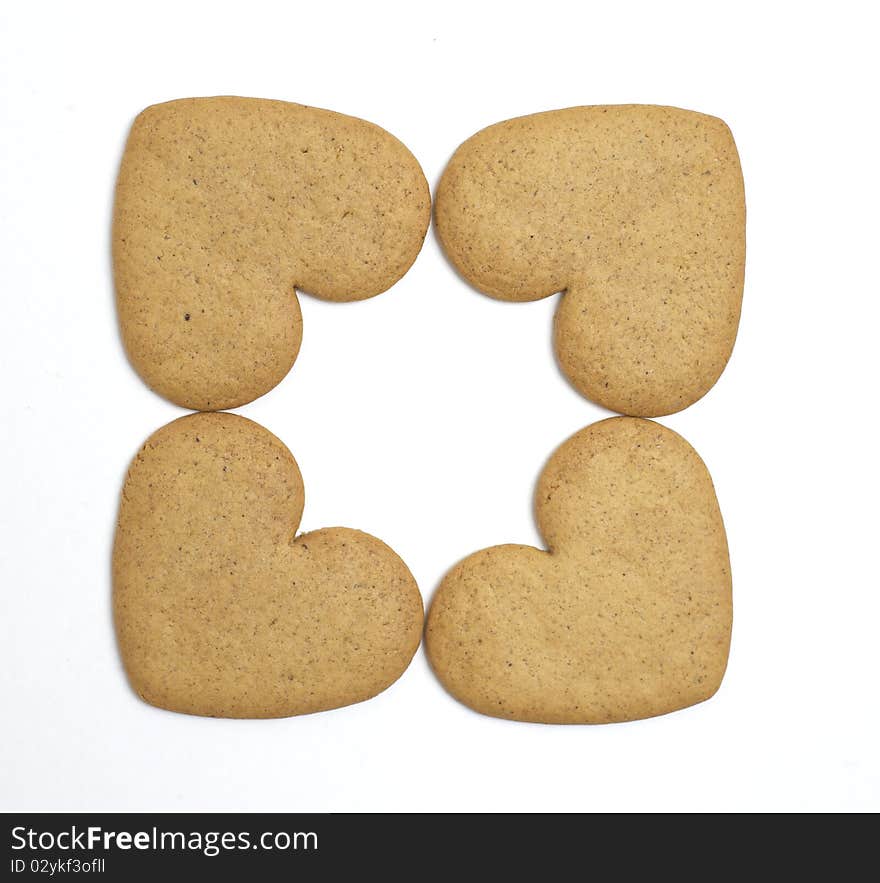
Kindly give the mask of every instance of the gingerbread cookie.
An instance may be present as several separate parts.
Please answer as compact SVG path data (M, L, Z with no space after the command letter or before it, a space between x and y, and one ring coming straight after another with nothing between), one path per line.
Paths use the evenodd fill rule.
M388 546L368 534L344 528L327 528L295 537L304 503L303 481L293 456L275 436L250 420L231 414L196 414L179 419L154 432L132 463L123 489L113 552L114 614L120 651L132 686L146 702L173 711L218 717L265 718L303 714L343 706L373 697L393 683L406 669L420 642L424 610L418 588L406 565Z
M454 152L437 190L435 211L438 233L447 255L466 279L489 296L510 301L530 301L564 291L555 319L555 348L562 370L581 393L609 409L630 415L655 416L676 412L695 402L711 388L728 362L737 332L743 288L745 248L745 209L742 176L735 144L726 123L714 117L670 107L625 105L571 108L523 117L494 125L474 135Z
M456 698L479 712L508 719L552 723L601 723L632 720L662 714L706 700L719 688L726 666L732 622L731 579L725 531L709 473L695 451L679 435L651 421L620 416L594 424L572 436L552 456L538 481L535 516L550 552L519 545L498 546L472 554L446 575L431 606L425 637L428 656L440 680Z
M420 165L404 145L386 131L366 121L323 110L277 101L231 97L176 100L147 108L134 120L117 180L113 234L113 262L121 333L131 362L150 387L179 405L200 410L217 410L243 405L268 391L283 378L296 360L303 324L295 288L332 301L355 301L383 293L406 273L421 248L430 215L430 195Z

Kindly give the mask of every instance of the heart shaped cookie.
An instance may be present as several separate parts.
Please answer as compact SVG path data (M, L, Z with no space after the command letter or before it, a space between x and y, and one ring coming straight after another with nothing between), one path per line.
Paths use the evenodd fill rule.
M528 116L493 125L470 138L453 155L438 187L435 208L438 233L448 257L467 280L491 297L513 301L532 301L564 290L555 318L555 350L562 369L581 394L614 411L639 416L656 416L682 410L705 394L720 376L730 356L738 328L744 278L745 210L742 176L735 144L727 126L718 118L669 107L624 105L573 108Z
M279 101L230 97L176 100L146 108L133 123L117 180L113 232L113 260L119 321L126 350L135 369L154 390L179 405L201 411L237 407L267 392L287 374L297 356L303 330L295 288L332 301L357 301L383 292L404 275L420 251L430 217L430 193L419 163L400 141L370 122L327 111Z
M502 718L549 723L600 723L640 719L680 709L709 698L719 687L726 667L732 620L731 579L725 531L709 473L695 451L681 436L651 421L621 416L596 423L575 434L553 454L538 481L535 518L550 551L515 545L493 547L469 556L445 577L432 603L425 636L428 656L440 680L455 697L477 711Z
M420 642L424 610L418 588L406 565L388 546L368 534L344 528L327 528L295 537L304 503L303 483L295 459L277 438L257 424L234 414L200 414L183 417L153 433L132 463L123 488L113 553L114 615L120 650L132 687L148 703L174 711L218 717L249 718L281 717L330 709L368 699L390 686L406 669Z

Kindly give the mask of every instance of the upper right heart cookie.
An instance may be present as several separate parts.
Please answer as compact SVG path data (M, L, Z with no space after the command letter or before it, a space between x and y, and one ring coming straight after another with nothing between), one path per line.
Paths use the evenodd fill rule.
M508 120L480 131L458 148L442 176L435 199L437 231L447 255L465 278L485 294L507 301L531 301L564 291L555 319L555 350L563 371L581 394L614 411L634 416L658 416L678 412L703 396L716 382L730 357L739 322L745 263L745 205L742 175L736 147L728 126L715 117L675 108L646 105L575 107Z

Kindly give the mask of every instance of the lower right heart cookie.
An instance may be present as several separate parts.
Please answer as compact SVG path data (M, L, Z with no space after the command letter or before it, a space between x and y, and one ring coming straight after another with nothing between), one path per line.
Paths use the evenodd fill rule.
M588 426L564 442L551 457L538 480L535 502L537 524L549 551L521 545L504 545L478 551L448 572L434 598L426 629L426 648L435 673L453 696L478 712L507 719L548 723L607 723L641 719L681 709L708 699L717 691L726 669L732 624L731 574L725 530L710 474L695 450L678 434L650 420L619 416Z

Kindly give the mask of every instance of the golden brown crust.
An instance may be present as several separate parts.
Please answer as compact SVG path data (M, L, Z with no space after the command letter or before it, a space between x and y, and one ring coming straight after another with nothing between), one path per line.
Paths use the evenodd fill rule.
M147 108L134 120L117 180L113 232L113 258L120 328L130 360L150 387L176 403L193 409L216 410L239 406L267 392L285 376L296 358L302 336L302 321L295 288L334 301L360 300L382 293L406 273L421 248L430 217L430 195L420 165L404 145L387 132L364 120L287 102L231 97L181 99Z
M726 536L710 476L696 452L679 435L649 420L619 417L593 424L570 438L552 456L538 481L535 517L551 552L515 545L493 547L471 555L447 573L431 605L425 637L427 654L440 680L455 697L477 711L502 718L549 723L601 723L639 719L669 712L706 700L719 688L726 666L732 618L731 582Z
M132 464L123 489L113 553L114 613L120 651L133 688L147 702L173 711L219 717L270 718L321 711L365 700L387 688L403 673L419 645L423 620L422 598L406 565L388 546L368 534L344 528L328 528L294 538L304 503L303 483L293 456L274 435L253 422L232 414L195 414L174 421L151 435Z
M514 119L485 128L460 146L450 161L437 190L435 210L438 233L447 255L466 279L491 297L513 301L535 300L564 290L555 321L555 349L562 369L580 393L615 412L653 417L682 410L705 394L721 374L732 350L740 316L745 260L745 201L738 154L728 127L718 118L675 108L639 105L570 108Z

